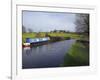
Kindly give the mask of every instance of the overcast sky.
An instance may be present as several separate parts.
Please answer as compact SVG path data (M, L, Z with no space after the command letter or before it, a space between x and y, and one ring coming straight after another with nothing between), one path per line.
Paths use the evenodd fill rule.
M46 32L54 30L63 30L70 31L74 32L75 30L75 14L71 13L62 13L48 12L43 12L29 11L24 11L22 12L23 18L23 23L22 23L25 28L28 29L29 29L29 28L33 30L33 32Z

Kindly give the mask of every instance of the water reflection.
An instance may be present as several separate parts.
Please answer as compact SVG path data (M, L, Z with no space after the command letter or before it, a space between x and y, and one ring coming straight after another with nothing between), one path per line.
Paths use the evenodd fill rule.
M22 58L23 68L39 68L54 67L59 67L62 62L63 64L63 61L65 53L67 53L71 46L75 41L76 40L64 40L66 41L62 41L49 44L36 47L31 47L33 48L27 47L29 48L23 48L22 53Z

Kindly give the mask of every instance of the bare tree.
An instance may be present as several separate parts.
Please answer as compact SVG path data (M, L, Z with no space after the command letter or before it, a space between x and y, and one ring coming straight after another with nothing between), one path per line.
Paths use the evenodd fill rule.
M75 20L76 28L76 32L84 32L89 34L89 14L76 14L76 22Z
M22 27L22 32L25 33L26 31L26 29L23 25Z
M34 31L30 28L29 27L28 32L32 33L30 32L32 32Z

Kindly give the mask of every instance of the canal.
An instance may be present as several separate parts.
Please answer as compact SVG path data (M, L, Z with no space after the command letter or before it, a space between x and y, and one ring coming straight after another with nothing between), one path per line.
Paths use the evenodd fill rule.
M59 66L63 63L65 54L66 54L71 47L73 43L74 45L75 41L76 40L71 39L70 40L66 40L53 43L51 43L49 44L36 47L28 48L30 47L26 48L23 48L22 53L22 68L25 69L37 68L41 68L56 67L61 67Z

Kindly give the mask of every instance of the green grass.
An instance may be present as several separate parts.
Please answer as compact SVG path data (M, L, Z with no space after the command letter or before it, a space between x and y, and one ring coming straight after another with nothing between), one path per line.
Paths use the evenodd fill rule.
M76 42L75 45L74 43L68 53L67 52L64 58L64 62L62 66L82 66L89 65L89 46L87 46L82 43Z
M78 38L80 37L80 35L71 33L49 33L50 36L54 36L65 37Z

